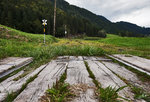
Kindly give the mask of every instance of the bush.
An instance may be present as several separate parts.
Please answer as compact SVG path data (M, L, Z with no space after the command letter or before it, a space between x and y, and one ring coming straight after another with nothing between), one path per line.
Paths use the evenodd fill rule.
M99 32L98 30L98 35L99 37L106 38L107 37L106 32L105 30L100 30Z

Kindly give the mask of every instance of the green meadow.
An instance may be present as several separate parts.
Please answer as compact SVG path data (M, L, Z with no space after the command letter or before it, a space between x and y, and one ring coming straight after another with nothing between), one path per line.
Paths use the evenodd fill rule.
M25 57L29 56L34 58L36 59L53 58L57 56L64 55L72 55L76 56L80 55L91 56L99 56L104 54L105 53L109 54L120 53L131 54L148 58L150 58L150 37L141 38L129 37L121 37L116 35L108 34L106 38L90 37L86 37L82 39L63 39L65 38L59 39L54 37L50 35L46 35L46 42L45 46L43 43L44 35L42 34L35 34L27 33L20 31L4 26L0 25L0 27L4 27L3 28L0 32L0 59L7 57L13 56L20 57Z

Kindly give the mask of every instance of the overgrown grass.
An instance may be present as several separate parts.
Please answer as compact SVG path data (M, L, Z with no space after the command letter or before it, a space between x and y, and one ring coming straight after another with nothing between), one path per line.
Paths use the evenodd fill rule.
M28 33L17 30L4 26L0 25L0 27L3 27L3 29L0 29L0 38L7 39L14 39L19 41L32 42L32 43L34 42L38 43L36 42L41 43L43 43L44 35L42 34L36 34ZM58 40L56 38L50 35L46 35L46 39L45 39L48 45L48 43L51 43L55 42Z

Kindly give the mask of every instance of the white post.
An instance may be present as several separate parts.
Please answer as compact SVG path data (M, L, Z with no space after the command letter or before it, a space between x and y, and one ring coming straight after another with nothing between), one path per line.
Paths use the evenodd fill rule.
M44 34L44 45L45 43L45 32Z
M65 38L67 35L66 24L65 27Z

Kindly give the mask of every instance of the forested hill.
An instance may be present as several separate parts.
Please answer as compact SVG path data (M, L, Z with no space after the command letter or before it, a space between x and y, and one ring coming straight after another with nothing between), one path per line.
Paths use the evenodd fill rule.
M81 16L86 18L92 22L96 24L101 28L99 29L105 29L108 33L121 34L123 36L142 36L139 34L146 34L144 35L150 34L150 28L146 28L138 26L135 24L134 24L127 22L120 22L114 23L110 21L106 18L104 16L98 15L95 14L83 8L80 8L76 6L72 5L71 5L67 2L63 0L58 0L57 3L59 8L72 15L76 15ZM53 2L55 1L53 0L49 0Z
M136 25L124 22L113 23L102 16L94 14L91 12L85 9L77 7L78 6L71 5L67 2L63 0L57 0L57 14L56 31L56 35L59 37L64 36L64 32L65 26L66 26L68 33L73 35L80 34L85 34L89 36L98 36L98 31L102 30L102 29L109 33L119 34L125 36L141 36L141 34L146 35L146 34L150 34L150 29L146 28L143 28ZM45 33L50 34L52 34L53 26L53 11L54 7L53 6L54 0L0 0L0 24L6 25L26 32L35 33L43 33L42 25L41 24L41 20L44 18L48 20L47 32Z

